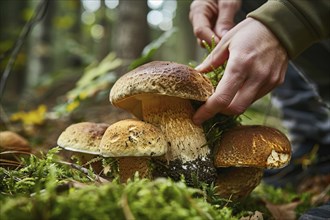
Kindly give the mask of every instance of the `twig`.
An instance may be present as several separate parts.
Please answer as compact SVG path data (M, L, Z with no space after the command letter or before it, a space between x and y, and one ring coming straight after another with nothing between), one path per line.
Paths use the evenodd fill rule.
M42 0L36 8L35 12L31 19L26 23L19 35L19 36L14 45L13 48L1 55L1 59L3 59L9 54L11 55L10 56L5 68L5 69L2 75L0 85L0 101L1 101L6 83L7 80L14 64L16 60L17 56L33 27L45 16L49 3L50 0Z
M103 178L100 176L94 173L93 172L93 177L90 177L90 173L92 173L88 169L73 163L68 162L64 161L57 161L58 163L71 166L73 168L78 170L82 172L91 180L96 180L102 183L109 182L107 179Z
M128 194L124 193L121 198L121 207L122 205L124 215L126 220L135 220L135 218L129 206L128 201L127 195Z

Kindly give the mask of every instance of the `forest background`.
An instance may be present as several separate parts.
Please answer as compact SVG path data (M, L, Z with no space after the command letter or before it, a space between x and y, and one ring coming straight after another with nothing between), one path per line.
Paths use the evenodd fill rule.
M45 0L40 1L34 0L21 1L3 0L0 3L0 30L1 108L1 129L17 130L30 138L38 146L43 143L48 146L53 146L62 129L71 123L84 120L88 121L112 123L122 118L131 117L125 113L111 107L107 97L112 84L120 76L134 67L153 60L161 60L172 61L189 65L195 65L203 60L207 51L198 45L188 17L191 0L140 0L136 1L128 0L59 0L55 1ZM261 117L247 113L245 119L247 124L272 124L283 130L280 122L276 119L278 115L273 108L267 108L262 113ZM55 125L43 130L48 119L60 119L51 121ZM84 74L89 76L79 82ZM43 132L52 133L45 136ZM268 100L264 105L270 105Z

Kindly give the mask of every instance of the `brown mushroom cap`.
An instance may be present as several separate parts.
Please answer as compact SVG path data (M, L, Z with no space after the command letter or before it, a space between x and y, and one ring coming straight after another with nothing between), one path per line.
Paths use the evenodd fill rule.
M251 126L239 126L229 130L222 134L221 138L216 150L214 163L216 167L228 167L232 166L237 167L248 167L271 168L281 168L289 163L291 155L291 147L288 138L280 131L274 128L258 125L253 125Z
M141 66L131 71L119 78L113 86L110 93L110 102L114 105L130 112L138 118L142 118L141 108L141 99L143 99L143 94L164 95L199 101L206 101L209 96L213 93L213 87L210 81L205 76L188 66L172 62L162 61L154 61Z
M156 156L160 156L165 154L167 150L167 142L165 139L165 137L160 129L148 123L134 119L126 119L117 122L109 126L105 132L101 141L100 146L101 155L105 157L133 157Z
M29 152L31 151L28 141L24 138L16 133L11 131L3 131L1 132L0 133L0 152L5 151L16 151Z
M57 144L61 147L67 150L72 151L90 154L94 154L98 155L100 153L99 149L99 145L102 137L105 131L109 125L104 123L82 122L73 124L68 127L62 132L57 141Z

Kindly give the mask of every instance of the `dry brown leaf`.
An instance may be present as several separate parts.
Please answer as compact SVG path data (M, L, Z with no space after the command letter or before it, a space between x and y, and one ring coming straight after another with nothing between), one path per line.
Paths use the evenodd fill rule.
M295 220L296 218L296 210L295 212L296 207L300 204L300 201L290 202L292 203L283 204L277 205L279 204L273 204L269 202L266 201L265 200L267 209L269 210L274 218L274 219L279 220Z

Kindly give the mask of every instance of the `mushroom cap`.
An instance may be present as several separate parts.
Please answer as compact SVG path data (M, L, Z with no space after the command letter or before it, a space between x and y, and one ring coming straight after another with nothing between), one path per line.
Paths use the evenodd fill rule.
M100 146L101 155L105 157L125 157L130 156L134 157L153 156L160 156L165 154L167 150L167 142L164 135L160 129L151 124L141 121L134 119L126 119L117 122L109 126L103 136L101 141Z
M14 132L10 131L4 131L0 132L0 151L15 151L30 152L31 150L29 146L29 144L27 140L18 134Z
M68 127L62 132L57 141L57 145L67 150L72 151L90 154L94 154L98 155L100 153L99 149L99 145L102 137L105 131L109 125L105 123L82 122L73 124Z
M190 67L185 65L166 61L154 61L143 65L127 73L117 80L110 92L110 102L114 105L130 112L139 118L142 118L141 100L143 99L143 94L164 95L199 101L206 101L209 96L213 93L214 89L210 81L202 74Z
M289 141L285 134L275 128L259 125L252 125L248 126L238 126L223 133L217 146L216 149L214 164L217 167L228 167L232 166L237 167L248 167L271 168L281 168L289 163L291 156L291 146Z

